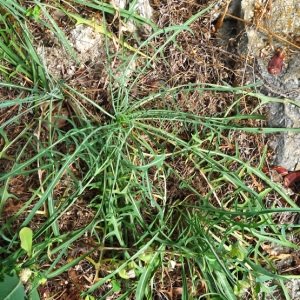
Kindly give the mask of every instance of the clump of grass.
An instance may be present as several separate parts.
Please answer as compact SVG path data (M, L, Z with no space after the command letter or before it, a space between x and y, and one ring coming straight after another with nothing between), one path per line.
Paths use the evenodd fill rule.
M183 24L157 30L146 40L139 43L139 51L144 51L158 39L163 41L149 60L128 52L112 54L107 48L108 61L120 60L119 68L110 69L108 86L110 111L100 106L74 87L50 77L35 51L30 61L36 62L29 68L22 65L13 73L14 83L3 68L1 85L20 92L14 100L0 102L0 110L16 107L21 111L1 124L0 132L4 145L0 153L5 166L0 177L2 195L1 202L1 214L4 221L1 225L1 274L10 274L11 270L19 272L24 269L33 271L29 281L30 290L44 292L48 297L65 292L74 295L105 299L109 296L119 299L150 299L164 293L185 299L238 299L247 292L256 300L259 293L272 294L273 287L266 283L275 279L287 295L283 280L291 277L277 274L272 261L260 246L262 242L272 242L293 248L297 247L286 239L292 226L275 224L271 214L299 210L293 201L262 170L268 149L264 148L257 160L242 161L238 141L232 140L232 133L243 132L257 135L274 132L279 129L248 127L241 124L249 120L261 124L265 117L252 113L246 115L240 113L240 105L251 86L236 88L214 84L185 83L171 87L166 80L141 96L139 84L159 63L168 65L165 49L170 44L176 44L178 35L184 32L191 32L190 25L207 11L210 7L193 16ZM205 115L200 112L207 108L203 104L196 109L187 107L192 96L198 101L216 94L233 100L225 111ZM16 45L24 42L21 34L15 44L11 44L1 58L9 68L23 58ZM274 192L288 204L290 208L266 208L264 201ZM30 227L33 232L30 249L21 247L20 228ZM51 291L51 280L67 280L77 288ZM9 125L18 123L31 113L30 123L23 122L15 137ZM13 25L7 18L2 18L7 26L7 34L14 36ZM35 83L26 87L17 84L25 76ZM250 94L265 103L274 100L258 94ZM33 49L32 40L26 35L26 50ZM71 112L63 114L64 99L68 104ZM86 111L91 108L96 112L94 118L87 116ZM14 62L6 57L9 52L14 53ZM36 68L42 69L44 76L37 75ZM12 206L12 215L9 215L8 205ZM11 12L17 17L16 10L11 8ZM132 69L132 61L136 62L136 68ZM63 125L58 125L58 120L63 120ZM22 31L29 32L22 24ZM1 43L9 42L2 37ZM45 13L46 7L39 4ZM18 19L23 25L25 19Z

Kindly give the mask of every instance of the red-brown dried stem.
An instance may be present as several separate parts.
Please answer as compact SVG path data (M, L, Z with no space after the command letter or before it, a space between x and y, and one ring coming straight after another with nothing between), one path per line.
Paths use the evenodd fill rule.
M285 57L285 52L281 50L279 48L274 56L273 56L268 65L268 72L271 74L276 75L280 73L282 69L283 65L283 61Z
M284 177L283 185L287 187L289 187L296 182L300 181L300 171L295 171L290 173Z

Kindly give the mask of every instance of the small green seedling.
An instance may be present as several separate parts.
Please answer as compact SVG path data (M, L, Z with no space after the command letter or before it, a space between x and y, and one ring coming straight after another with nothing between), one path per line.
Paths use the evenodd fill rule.
M32 241L33 233L31 229L27 227L25 227L20 230L19 234L21 242L21 248L25 250L26 251L28 256L31 257L32 255Z
M38 19L40 15L40 7L38 6L33 6L35 7L30 7L27 9L26 16L29 17L31 16L35 18L36 19Z

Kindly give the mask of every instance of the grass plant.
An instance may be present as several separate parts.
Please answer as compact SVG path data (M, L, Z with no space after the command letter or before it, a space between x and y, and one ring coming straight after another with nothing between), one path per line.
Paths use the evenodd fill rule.
M0 124L1 152L0 186L1 196L0 211L2 220L0 230L1 275L28 269L32 272L26 284L28 294L38 291L52 297L60 297L58 290L52 295L49 282L68 279L76 288L68 293L89 299L153 299L168 293L170 297L185 299L240 299L247 294L252 299L271 294L277 284L289 298L284 281L293 277L277 273L272 257L261 248L262 243L274 243L295 249L299 248L288 239L298 225L276 223L273 216L285 212L299 212L299 208L278 183L274 183L263 170L267 154L267 147L248 161L244 159L238 141L231 137L238 132L260 136L267 133L276 133L282 129L261 127L266 117L258 113L260 105L247 114L241 112L241 102L247 97L256 98L264 104L270 101L280 101L253 92L253 86L233 88L228 85L192 83L171 86L166 82L153 92L143 96L135 96L137 87L144 76L159 63L168 65L166 51L168 44L176 45L179 33L191 31L190 25L208 11L211 6L194 15L183 24L161 29L129 10L119 10L122 17L153 25L154 33L144 41L137 41L136 53L126 50L111 54L107 41L107 62L120 61L119 65L108 70L109 78L107 87L110 109L98 104L81 90L50 75L41 57L36 54L34 43L28 24L34 20L34 16L24 17L29 10L13 0L1 2L1 30L0 39L2 88L13 90L12 99L1 99L0 110L4 113L14 111ZM207 93L233 95L235 100L224 110L212 115L201 115L201 107L190 112L184 107L195 92L199 100ZM67 51L73 51L49 12L49 8L60 9L56 1L45 3L34 1L49 22L41 21L47 28L52 28ZM97 1L83 2L75 0L62 3L65 10L85 5L103 15L117 13L113 6ZM267 207L265 201L275 195L287 204L287 208ZM33 235L26 229L29 236L18 236L22 228L31 228ZM63 115L64 102L70 107L71 113ZM154 47L157 37L164 38L160 46ZM148 57L140 57L137 51L146 52ZM249 127L249 120L260 126ZM102 25L104 35L108 24ZM179 102L183 96L187 101Z

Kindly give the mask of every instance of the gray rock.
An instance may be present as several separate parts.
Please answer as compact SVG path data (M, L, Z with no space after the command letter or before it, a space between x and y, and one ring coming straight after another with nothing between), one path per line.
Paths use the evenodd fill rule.
M300 71L299 64L300 58L299 49L290 44L300 33L300 1L296 0L259 1L255 0L242 0L242 13L246 21L254 25L246 25L245 29L247 36L247 53L255 59L255 68L258 75L255 80L263 79L263 83L261 90L262 93L279 98L286 98L294 100L300 103ZM300 169L299 158L300 160L300 133L295 133L287 132L278 135L276 139L272 144L275 148L276 154L274 160L274 165L280 165L285 167L290 170ZM291 128L300 128L300 112L299 107L286 102L285 104L273 103L269 104L270 116L268 122L268 126L272 127ZM275 54L277 49L283 50L286 56L282 70L279 75L273 75L268 72L268 65L271 59Z

